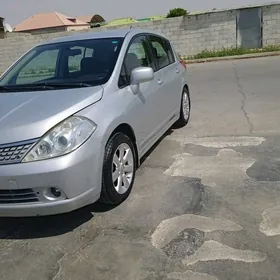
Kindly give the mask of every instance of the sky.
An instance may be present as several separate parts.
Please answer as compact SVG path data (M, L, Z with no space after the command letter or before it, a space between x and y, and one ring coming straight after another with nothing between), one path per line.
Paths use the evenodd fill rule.
M104 17L107 21L117 18L126 17L141 18L156 15L166 15L169 10L176 7L184 8L190 12L207 10L215 8L229 8L257 4L269 3L272 1L260 0L170 0L165 1L161 0L102 0L100 1L88 0L10 0L1 0L1 12L0 16L5 18L5 22L6 22L13 26L36 13L55 12L59 12L67 15L68 16L75 16L99 14Z

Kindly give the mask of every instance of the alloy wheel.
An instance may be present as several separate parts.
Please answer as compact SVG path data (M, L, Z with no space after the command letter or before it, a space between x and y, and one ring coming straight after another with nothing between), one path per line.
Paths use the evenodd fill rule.
M133 153L131 149L128 144L124 143L123 143L118 146L118 147L115 152L113 157L112 168L112 179L115 190L120 194L124 194L129 189L132 182L134 170L134 160Z
M185 120L188 120L190 111L190 107L188 93L184 91L183 93L182 102L182 107L183 115Z

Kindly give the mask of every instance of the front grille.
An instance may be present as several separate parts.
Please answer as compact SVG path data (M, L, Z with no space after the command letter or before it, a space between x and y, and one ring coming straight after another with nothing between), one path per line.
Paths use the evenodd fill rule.
M33 189L19 189L15 190L0 190L0 204L9 204L22 203L26 203L39 202L39 199L36 193Z
M30 141L20 142L11 144L1 145L0 146L0 165L6 164L10 164L17 163L21 162L21 161L25 155L29 150L36 140L32 140Z

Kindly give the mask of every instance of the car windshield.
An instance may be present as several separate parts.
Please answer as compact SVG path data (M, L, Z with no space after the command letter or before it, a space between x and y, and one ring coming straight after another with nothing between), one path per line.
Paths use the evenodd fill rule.
M73 41L49 44L38 46L34 48L26 54L13 66L9 70L0 80L0 91L19 90L37 90L78 87L102 85L108 81L113 71L123 42L123 38L103 38L96 39Z

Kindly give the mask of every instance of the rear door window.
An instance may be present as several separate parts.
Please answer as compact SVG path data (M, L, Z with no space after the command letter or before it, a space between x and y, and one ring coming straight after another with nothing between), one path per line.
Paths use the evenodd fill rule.
M153 35L149 36L149 37L152 47L154 56L155 56L157 64L158 69L161 69L175 62L174 54L170 44L168 40L164 39L164 38Z

